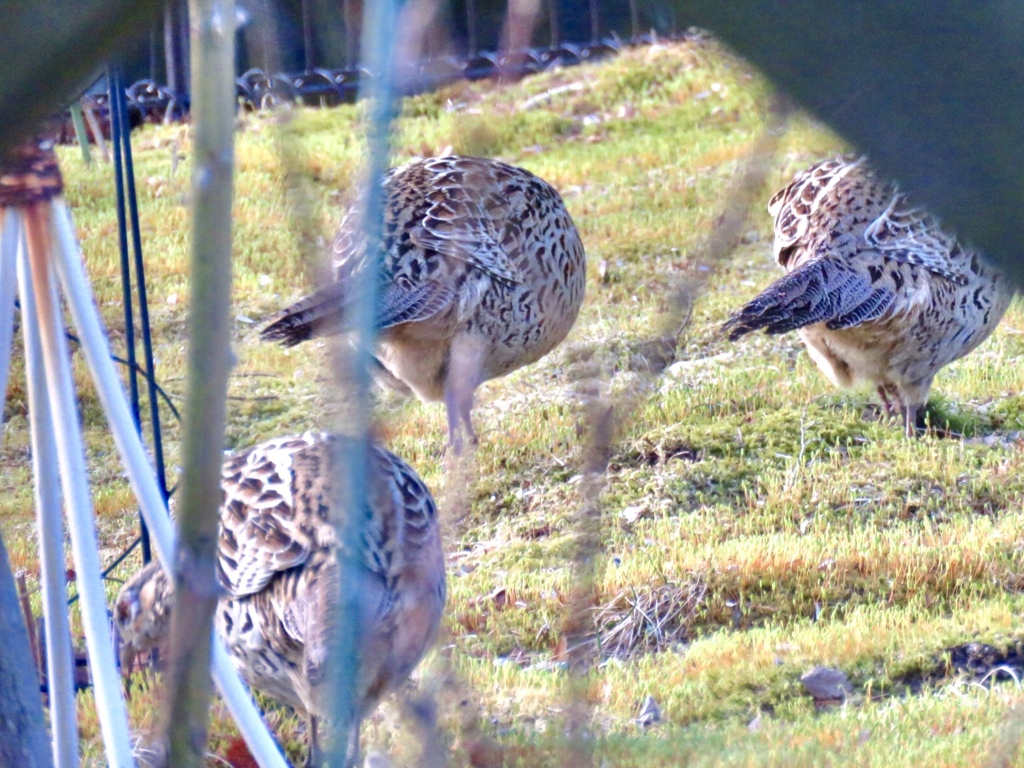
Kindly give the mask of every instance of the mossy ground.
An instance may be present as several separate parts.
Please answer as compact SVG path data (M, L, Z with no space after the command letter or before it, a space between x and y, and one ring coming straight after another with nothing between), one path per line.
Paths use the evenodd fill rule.
M703 258L746 160L766 130L771 91L755 73L711 44L687 43L630 50L612 61L538 75L518 84L465 84L407 100L395 134L395 162L444 150L497 156L536 172L561 190L588 250L588 295L567 343L534 366L480 388L474 421L481 435L468 486L454 488L445 471L443 408L380 395L377 420L384 443L416 468L440 500L448 531L449 600L443 640L422 669L422 687L438 695L441 742L452 765L470 765L482 737L504 748L506 766L561 766L593 749L593 766L856 764L882 766L1020 764L1020 685L959 671L948 649L969 642L987 643L1003 654L1021 643L1022 453L1011 440L985 442L931 433L915 441L873 415L869 390L835 391L815 368L794 336L753 336L731 344L717 331L727 314L779 275L771 259L766 197L797 170L844 147L837 138L804 117L789 122L736 249L721 265ZM359 107L241 116L237 140L234 300L236 365L230 386L228 448L328 424L332 414L323 343L285 350L258 341L258 321L307 290L311 262L338 219L362 166ZM159 382L181 403L188 290L189 128L147 128L133 137ZM936 377L930 422L967 437L1006 436L1024 428L1024 370L1018 367L1024 312L1015 304L989 342ZM586 597L600 631L582 679L566 670L565 621L574 592L588 438L586 397L615 403L616 422L597 520L600 543ZM90 276L115 349L124 343L111 167L83 164L76 149L60 155ZM0 450L0 528L14 564L37 579L25 397L19 347L6 408L7 427ZM111 561L135 536L135 508L81 358L75 358L104 561ZM856 691L847 704L819 712L798 679L818 663L842 668ZM366 728L364 739L403 765L417 765L417 744L387 705ZM142 733L155 721L154 687L139 674L131 705L133 723ZM268 706L269 718L294 758L302 752L299 719ZM96 724L88 694L81 697L84 750L100 763ZM583 746L564 737L566 712L587 705ZM234 729L218 707L211 750L223 753ZM645 729L634 721L647 696L659 703L663 722ZM673 291L700 284L682 331ZM164 411L170 467L175 465L179 427ZM133 557L116 575L124 577L139 563Z

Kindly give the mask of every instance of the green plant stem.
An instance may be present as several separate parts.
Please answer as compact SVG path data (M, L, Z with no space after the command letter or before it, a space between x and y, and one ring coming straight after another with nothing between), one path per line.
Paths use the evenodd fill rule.
M172 615L170 696L168 704L169 765L177 766L202 766L207 734L211 680L209 673L212 621L219 590L215 567L223 439L225 426L227 382L232 359L230 345L231 233L234 125L234 81L233 77L235 13L233 0L191 0L192 46L192 112L194 120L193 171L193 224L190 281L189 344L183 444L184 471L178 515L179 537L175 571L176 599Z

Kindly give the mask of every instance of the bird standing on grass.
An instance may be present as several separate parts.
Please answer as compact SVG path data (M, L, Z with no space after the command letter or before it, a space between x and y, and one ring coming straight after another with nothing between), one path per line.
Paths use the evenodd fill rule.
M484 381L507 374L544 356L566 337L578 314L585 288L585 253L579 234L559 194L547 182L522 169L493 160L460 156L446 156L416 160L388 172L384 179L384 222L376 321L379 334L375 373L382 384L427 401L445 400L450 445L460 447L460 425L473 443L476 439L470 417L475 389ZM261 333L263 338L291 346L314 337L351 331L349 308L355 302L356 275L370 263L360 228L358 204L343 219L333 245L334 282L282 311Z
M972 250L958 243L927 211L912 205L894 185L878 181L863 159L844 157L821 162L802 172L770 199L769 213L774 216L774 249L777 262L788 273L741 309L722 327L732 341L761 328L773 335L797 329L814 362L835 385L845 387L863 379L874 383L887 412L902 415L907 435L914 435L935 374L945 365L969 353L989 336L1007 309L1013 293L1009 282Z
M222 470L223 502L220 511L218 574L225 593L218 606L214 623L245 682L309 716L309 765L319 765L318 721L326 715L326 669L332 638L338 630L332 619L341 589L341 572L335 554L341 546L327 517L332 493L332 451L349 450L348 438L311 433L273 440L227 459ZM359 721L372 712L382 697L405 680L435 640L446 595L445 572L435 505L430 493L409 465L381 448L372 448L361 551L354 553L358 582L344 586L357 607L355 634L358 664L355 715L348 739L349 761L358 760ZM156 646L168 633L172 585L158 562L141 569L122 589L115 604L114 617L128 656Z

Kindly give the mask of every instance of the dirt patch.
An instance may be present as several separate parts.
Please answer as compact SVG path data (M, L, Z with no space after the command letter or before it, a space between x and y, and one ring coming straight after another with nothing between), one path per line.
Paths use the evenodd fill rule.
M609 463L609 470L614 471L625 466L653 466L660 465L677 460L694 463L702 460L703 456L701 451L679 441L667 441L656 444L645 440L642 444L631 447L626 453Z
M906 686L908 692L918 694L924 689L958 676L983 684L1024 679L1024 641L1018 640L1004 650L988 644L974 642L962 644L945 649L931 668L915 671L894 679L897 686Z

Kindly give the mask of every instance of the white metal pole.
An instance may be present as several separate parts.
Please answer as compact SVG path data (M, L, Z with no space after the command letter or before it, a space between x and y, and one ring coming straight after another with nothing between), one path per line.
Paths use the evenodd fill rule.
M32 456L41 571L48 690L52 727L52 744L55 768L78 768L78 745L70 622L68 618L64 542L54 430L47 394L37 313L26 250L21 248L17 265L30 411ZM5 223L5 229L21 229L21 220L11 215ZM6 267L0 262L0 271Z
M76 568L82 618L99 721L109 764L117 768L134 765L127 717L113 647L110 639L106 600L102 579L98 544L84 456L84 450L66 341L51 269L52 238L47 223L47 205L32 205L24 208L27 254L40 324L40 335L48 397L52 408L61 481L67 511L71 542Z
M55 249L57 269L76 328L102 404L144 518L151 533L158 557L170 574L174 550L174 532L149 461L131 417L122 387L111 362L108 343L85 276L69 212L62 197L52 200L53 213L51 230L59 247ZM215 635L211 665L215 681L253 756L262 768L287 768L288 764L266 727L219 639Z
M120 381L114 369L106 336L93 302L90 288L82 267L80 252L71 221L71 215L62 196L51 199L52 216L50 229L54 242L54 264L74 323L79 333L81 348L91 372L116 444L146 523L150 530L160 561L166 565L174 561L174 531L148 457L135 428ZM128 434L124 428L125 424L129 425Z
M16 286L15 270L17 247L17 235L19 227L15 210L11 208L0 208L0 437L3 433L3 413L9 373L13 327L13 311Z

